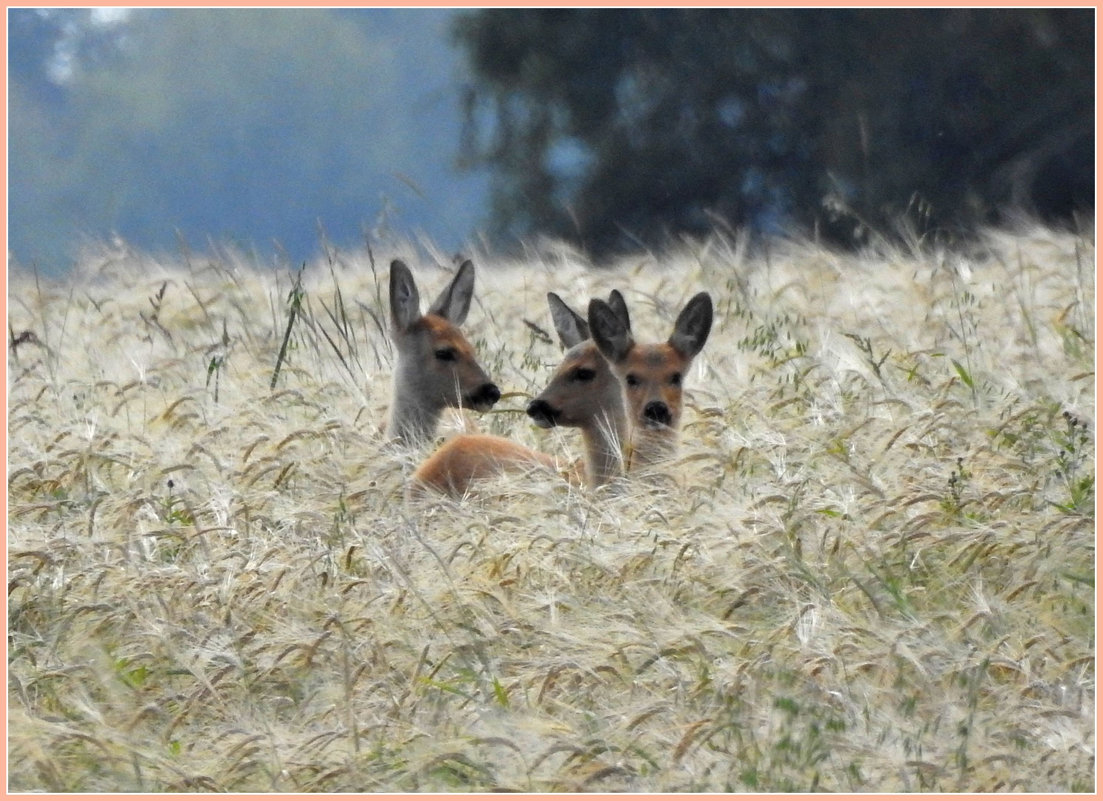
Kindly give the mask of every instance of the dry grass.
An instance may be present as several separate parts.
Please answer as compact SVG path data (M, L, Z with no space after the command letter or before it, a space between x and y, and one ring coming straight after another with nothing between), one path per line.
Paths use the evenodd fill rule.
M519 410L547 378L560 350L523 321L551 331L543 293L552 288L577 307L615 287L625 291L638 335L664 338L686 298L707 287L718 306L713 334L693 370L681 461L669 472L591 496L548 479L499 481L476 499L406 508L402 484L416 458L382 442L392 357L385 335L385 266L394 255L425 265L433 259L407 252L337 254L304 270L296 318L284 347L295 277L232 252L162 258L105 245L70 282L50 283L15 267L10 277L9 327L35 334L9 353L9 788L22 791L1088 791L1094 784L1094 232L1078 236L1028 226L990 234L966 257L917 248L841 256L795 241L755 255L724 237L595 273L566 249L548 246L515 263L482 258L468 332L507 397L477 424L569 457L579 452L573 432L537 432ZM417 279L432 294L446 273L423 268Z

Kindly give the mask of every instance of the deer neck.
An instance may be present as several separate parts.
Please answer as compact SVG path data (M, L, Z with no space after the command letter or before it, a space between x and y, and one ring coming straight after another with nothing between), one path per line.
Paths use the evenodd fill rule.
M395 387L387 433L388 438L397 439L405 445L411 447L421 445L432 440L443 410L419 401L416 389L410 385L405 375L400 373L395 376Z
M602 486L624 475L625 468L624 449L627 439L627 424L622 410L613 410L610 414L604 415L595 425L584 428L582 434L586 457L587 478L592 488Z
M630 440L628 463L629 470L651 466L669 461L677 455L678 447L678 432L671 428L651 429L635 427Z

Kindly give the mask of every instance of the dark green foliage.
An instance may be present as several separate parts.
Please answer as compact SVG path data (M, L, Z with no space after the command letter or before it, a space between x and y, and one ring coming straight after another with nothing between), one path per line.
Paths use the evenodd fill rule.
M1016 9L870 10L495 9L465 13L456 24L456 38L467 51L476 82L465 104L469 127L464 143L467 163L488 165L495 175L493 216L500 234L550 233L576 240L597 254L660 243L671 234L709 232L720 222L766 229L795 223L847 244L863 241L871 229L895 226L904 217L922 232L935 227L957 229L993 219L1002 208L1031 207L1045 216L1062 216L1093 204L1093 18L1091 10Z

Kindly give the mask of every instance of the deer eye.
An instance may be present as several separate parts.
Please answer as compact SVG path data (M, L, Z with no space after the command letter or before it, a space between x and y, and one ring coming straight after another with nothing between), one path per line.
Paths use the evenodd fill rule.
M437 349L435 352L435 358L440 361L447 362L452 362L457 360L457 353L455 349L451 347Z
M673 386L680 386L682 382L682 373L675 373L669 378L669 383Z
M634 374L628 374L625 379L627 386L631 387L635 387L639 385L640 381L639 377Z
M593 380L596 374L593 369L580 367L573 371L571 376L572 380L580 382L588 382Z

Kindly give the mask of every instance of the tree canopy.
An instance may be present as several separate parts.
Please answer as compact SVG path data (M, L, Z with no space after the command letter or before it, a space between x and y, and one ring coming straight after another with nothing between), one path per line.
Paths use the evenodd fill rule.
M492 170L492 217L497 235L522 236L540 231L569 238L598 254L657 242L672 234L708 232L719 223L770 231L793 226L817 230L845 242L857 242L869 226L890 228L906 213L923 225L957 229L995 220L1006 209L1025 209L1053 219L1094 205L1094 22L1092 9L907 9L909 10L807 9L636 9L478 10L461 15L453 30L476 76L465 99L465 161Z

